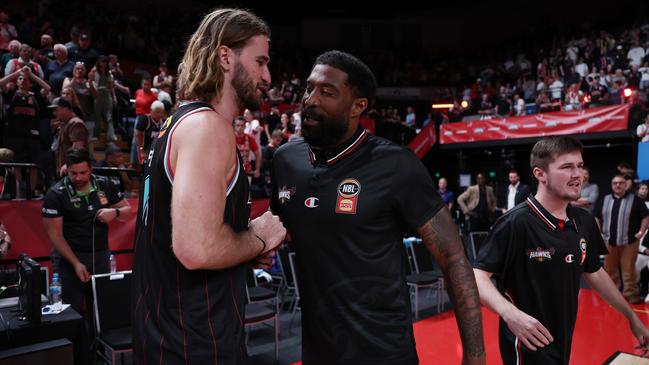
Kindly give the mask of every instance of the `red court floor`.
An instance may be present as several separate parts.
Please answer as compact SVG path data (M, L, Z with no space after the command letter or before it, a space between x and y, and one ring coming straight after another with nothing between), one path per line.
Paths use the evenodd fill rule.
M619 314L590 289L582 289L579 296L579 309L573 341L571 360L571 365L588 365L601 364L617 351L641 354L642 352L635 349L637 342L631 333L624 317ZM444 364L460 364L461 355L462 351L458 331L452 311L448 311L438 315L414 323L414 331L421 365ZM492 365L501 364L498 348L498 338L497 334L498 318L495 314L485 308L483 312L484 332L487 355L487 364ZM632 307L645 323L649 325L649 305L640 304Z

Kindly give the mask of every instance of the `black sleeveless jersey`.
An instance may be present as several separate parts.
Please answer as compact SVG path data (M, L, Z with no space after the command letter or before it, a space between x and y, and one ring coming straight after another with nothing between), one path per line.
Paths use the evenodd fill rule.
M169 164L172 137L175 129L189 115L204 112L214 112L209 103L191 102L182 105L173 115L166 120L158 137L154 142L144 170L137 221L133 270L132 311L133 347L137 364L242 364L247 356L244 342L245 270L245 264L223 270L188 270L178 261L172 250L171 229L171 210L173 174ZM248 179L244 173L240 158L237 153L237 167L228 185L224 219L236 232L247 230L250 212ZM205 156L206 165L220 156Z

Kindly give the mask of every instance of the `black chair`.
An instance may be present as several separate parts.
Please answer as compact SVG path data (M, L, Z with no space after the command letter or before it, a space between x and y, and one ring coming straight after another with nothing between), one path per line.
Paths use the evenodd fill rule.
M92 286L94 302L94 312L96 327L96 339L101 348L97 348L97 354L105 361L115 365L116 354L121 354L121 362L124 362L124 353L132 352L131 315L131 270L113 273L92 275ZM107 349L110 353L110 360L106 354Z
M297 310L301 310L300 301L300 295L299 291L298 282L297 268L295 262L295 257L296 253L291 251L288 255L290 269L295 287L295 298L293 302L293 305L291 319L289 325L289 333L292 326L293 321L297 312Z
M488 236L489 232L483 231L476 231L470 233L469 237L473 251L472 253L474 258L477 259L477 256L479 252L481 246L484 242Z
M291 266L289 260L289 256L290 250L288 245L283 245L278 251L279 261L279 265L281 270L282 280L282 286L280 290L282 307L284 307L285 299L288 296L292 297L289 303L289 310L291 310L297 301L297 286L295 281L294 276L291 270Z
M268 302L272 301L277 307L277 293L270 289L263 287L259 286L253 270L252 268L248 268L247 273L247 288L246 286L248 301L249 303L264 302Z
M434 266L431 255L423 245L416 241L404 246L406 250L406 254L411 272L410 274L406 276L406 281L409 286L414 297L415 315L415 319L418 319L419 305L419 289L424 288L431 288L435 289L437 303L437 311L440 312L442 307L442 296L444 285L443 273Z

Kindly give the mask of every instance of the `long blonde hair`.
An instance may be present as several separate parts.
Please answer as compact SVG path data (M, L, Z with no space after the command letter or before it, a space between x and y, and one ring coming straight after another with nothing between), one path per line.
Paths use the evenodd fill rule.
M270 37L270 30L268 26L261 18L246 10L225 8L215 10L205 16L198 28L189 41L181 64L178 82L178 96L180 100L199 100L208 102L215 97L220 100L224 79L224 74L219 62L218 48L225 45L237 52L242 49L250 38L257 35L266 35Z

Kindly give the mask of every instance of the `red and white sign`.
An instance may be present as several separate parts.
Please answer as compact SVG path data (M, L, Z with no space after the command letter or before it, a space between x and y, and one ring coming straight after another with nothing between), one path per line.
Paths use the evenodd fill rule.
M436 142L437 138L436 139L435 123L431 122L427 126L423 128L417 136L408 144L408 148L409 148L416 154L418 158L422 159L428 152Z
M440 128L440 143L445 144L514 139L536 137L542 137L548 135L563 135L618 131L627 129L630 104L600 107L576 111L542 113L526 116L443 124Z

